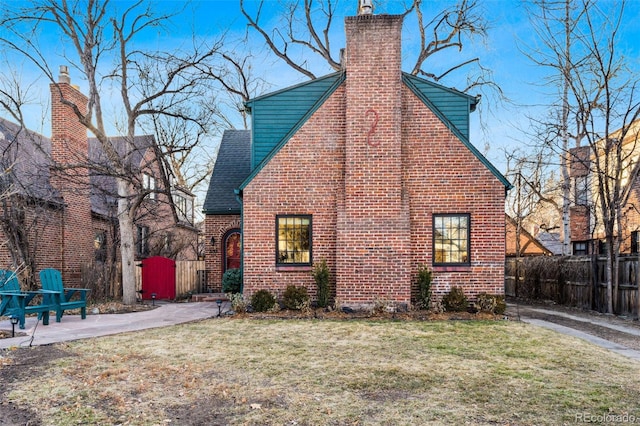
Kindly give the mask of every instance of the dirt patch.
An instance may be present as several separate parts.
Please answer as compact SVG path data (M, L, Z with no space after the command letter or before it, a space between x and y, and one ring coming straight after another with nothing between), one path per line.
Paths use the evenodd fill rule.
M59 346L50 346L46 345L27 348L0 350L0 362L2 366L0 370L0 389L2 393L2 403L0 403L0 426L34 426L42 424L35 411L18 406L8 401L7 395L16 387L20 385L21 380L37 375L40 370L45 368L51 361L71 355Z
M441 321L452 320L483 321L500 320L504 319L504 315L495 315L490 313L480 312L475 313L469 312L452 312L436 313L428 311L422 311L418 310L414 311L388 312L384 311L350 310L336 310L310 309L308 310L280 310L272 312L259 312L236 314L231 317L237 319L254 319L258 320L279 319L289 319L346 320L360 320L364 319L379 320L420 321Z

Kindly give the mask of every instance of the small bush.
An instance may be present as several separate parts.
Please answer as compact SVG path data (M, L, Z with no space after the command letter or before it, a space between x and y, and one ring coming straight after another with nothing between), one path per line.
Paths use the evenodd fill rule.
M505 313L506 307L504 296L485 293L480 293L477 297L476 305L481 312L491 313L501 315Z
M308 293L306 287L302 286L288 285L283 294L283 298L282 303L285 309L294 310L300 310L303 306L309 302L309 298Z
M267 290L262 289L258 291L252 295L251 300L251 305L254 312L266 312L272 309L276 304L276 299L274 295Z
M431 304L431 299L432 293L431 289L432 279L432 271L428 269L425 265L419 265L418 270L418 285L419 295L418 293L417 307L420 309L429 309Z
M242 293L230 293L226 296L229 298L231 305L233 311L237 313L245 313L247 310L247 302Z
M230 269L225 272L222 279L222 291L225 293L238 293L241 291L242 281L242 273L241 269Z
M442 301L445 311L450 312L459 312L466 311L468 304L467 298L464 294L463 290L459 287L455 286L451 288L450 292L445 295Z
M317 307L324 308L329 306L330 292L330 271L324 258L319 262L314 265L313 273L313 277L316 284L317 290Z
M494 310L494 313L498 315L504 315L507 307L506 302L504 296L500 295L499 295L497 296L496 297L496 306Z

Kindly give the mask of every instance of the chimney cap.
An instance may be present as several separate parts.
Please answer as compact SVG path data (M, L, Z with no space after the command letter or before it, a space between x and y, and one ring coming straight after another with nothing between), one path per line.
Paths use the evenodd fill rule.
M70 77L68 71L68 67L65 65L61 65L59 68L59 75L58 79L59 83L70 83Z
M358 15L368 15L372 14L373 10L373 1L371 0L358 0L359 4L358 9Z

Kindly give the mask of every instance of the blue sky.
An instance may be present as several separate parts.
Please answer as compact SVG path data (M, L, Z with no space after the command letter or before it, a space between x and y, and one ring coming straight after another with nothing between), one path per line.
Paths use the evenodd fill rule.
M451 52L437 56L433 67L444 66L472 56L479 56L483 65L492 70L494 82L501 87L511 104L500 104L490 97L483 96L482 103L492 107L472 115L471 141L504 173L505 167L503 150L511 150L526 143L527 136L521 132L528 127L527 114L544 115L551 88L540 85L545 71L531 63L518 49L536 44L526 11L521 2L504 0L479 0L490 24L487 40L476 39L466 43L462 56ZM151 33L146 41L152 47L189 45L193 33L202 38L214 38L225 32L235 50L250 49L255 57L254 70L269 83L268 92L304 81L304 77L270 56L266 56L262 41L255 32L250 32L249 42L245 43L246 24L241 14L236 0L202 0L188 5L178 20L171 23L168 29ZM26 64L17 63L23 73L23 82L30 85L34 80L32 113L33 129L49 134L48 125L41 120L48 112L42 112L48 96L48 82L40 78ZM628 6L620 47L628 51L630 68L637 71L640 65L636 39L640 41L640 1L633 0ZM355 14L357 0L343 1L339 5L331 36L334 52L344 46L343 16ZM397 13L402 10L403 2L390 0L374 0L375 13ZM411 31L405 31L403 35L403 57L410 63L417 38ZM55 39L47 39L43 43L50 43L52 69L65 62L59 55L65 49ZM278 23L278 0L266 1L264 17L273 27ZM182 2L165 0L152 2L154 8L159 12L176 9ZM459 88L464 86L463 75L454 76L442 84ZM427 6L439 11L452 2L436 1L424 1ZM132 2L121 0L113 2L112 8L124 8ZM82 83L72 70L71 79L82 87ZM247 9L255 8L256 1L247 0ZM305 59L320 65L321 61L306 57ZM609 0L604 0L601 5L610 5ZM320 74L332 72L328 68Z

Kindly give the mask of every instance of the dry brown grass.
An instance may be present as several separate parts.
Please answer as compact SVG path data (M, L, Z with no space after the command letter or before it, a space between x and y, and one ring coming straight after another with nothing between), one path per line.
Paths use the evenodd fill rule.
M521 323L502 321L346 321L217 319L173 327L55 345L71 354L46 365L35 365L29 377L13 386L7 396L13 403L36 411L45 425L87 424L176 425L217 424L281 425L372 424L398 425L427 424L572 424L582 413L640 416L640 364L581 341Z

